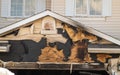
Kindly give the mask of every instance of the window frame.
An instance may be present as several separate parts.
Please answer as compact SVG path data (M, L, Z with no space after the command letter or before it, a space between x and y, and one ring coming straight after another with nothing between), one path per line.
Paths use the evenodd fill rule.
M87 0L87 7L86 5L87 10L86 14L77 14L76 11L76 0L74 0L74 10L75 16L84 16L82 17L86 16L95 17L93 16L100 17L102 16L103 10L101 10L101 15L90 15L90 0ZM102 8L103 4L103 0L101 0L102 2L101 8L104 9Z
M34 5L33 7L30 7L31 10L30 10L29 9L27 10L25 15L22 15L22 16L17 16L15 15L15 16L13 16L11 15L11 0L1 0L1 13L0 14L1 14L1 17L4 17L4 18L18 18L21 19L21 18L26 18L26 17L29 17L33 15L41 12L46 10L46 3L45 0L35 0L35 4L31 4ZM29 14L27 14L27 11L32 11ZM32 2L31 3L32 3ZM35 6L35 7L34 6Z
M12 16L11 13L11 0L10 0L9 9L9 17L19 17L20 18L24 17L28 17L30 16L26 16L25 13L25 3L26 5L25 0L23 0L23 4L22 8L23 8L22 12L22 16ZM35 11L34 14L36 13ZM34 1L35 1L36 0L34 0ZM36 7L36 6L35 5L35 7Z

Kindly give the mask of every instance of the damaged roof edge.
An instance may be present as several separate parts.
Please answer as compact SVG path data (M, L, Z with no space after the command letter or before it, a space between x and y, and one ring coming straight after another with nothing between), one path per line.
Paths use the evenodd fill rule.
M13 30L22 26L28 23L38 19L44 17L48 15L55 18L60 20L64 22L77 27L78 26L82 27L83 29L95 35L105 39L114 43L120 45L120 40L119 40L115 38L113 38L113 37L103 33L92 28L84 25L78 22L71 19L58 14L54 12L52 12L48 10L45 11L40 13L32 16L28 18L18 22L10 25L6 27L0 29L0 36L5 35L6 32Z
M28 18L27 18L15 23L8 26L4 27L0 29L0 36L3 35L5 34L3 33L5 33L12 30L22 26L23 25L24 25L30 22L45 16L47 16L48 12L47 14L47 10L46 12L41 12L40 14L34 15Z
M114 43L120 45L120 40L117 39L112 37L112 36L106 34L96 30L90 27L85 27L85 30L95 35L105 39Z

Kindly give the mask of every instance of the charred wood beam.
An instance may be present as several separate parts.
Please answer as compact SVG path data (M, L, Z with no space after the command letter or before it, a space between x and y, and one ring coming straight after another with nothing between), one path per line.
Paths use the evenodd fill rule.
M88 57L88 40L86 39L84 39L81 41L74 42L74 43L71 50L71 54L69 58L70 60L70 62L86 62L85 58Z
M98 71L102 70L100 71L106 70L103 64L97 64L97 65L93 63L91 64L87 64L73 63L52 63L48 62L50 63L36 62L3 62L5 63L4 67L10 69L30 69L45 70L87 70ZM0 67L3 67L1 63L0 62Z

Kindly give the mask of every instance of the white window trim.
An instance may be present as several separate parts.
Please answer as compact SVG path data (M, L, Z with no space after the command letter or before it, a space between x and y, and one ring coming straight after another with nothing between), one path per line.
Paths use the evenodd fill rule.
M77 14L76 11L76 0L74 0L74 8L75 16L81 16L86 17L84 16L89 17L100 17L104 15L102 15L103 11L102 9L101 11L101 15L90 15L89 10L90 12L90 2L91 1L87 0L87 14ZM101 6L102 8L103 3ZM104 1L102 0L101 0L102 2Z

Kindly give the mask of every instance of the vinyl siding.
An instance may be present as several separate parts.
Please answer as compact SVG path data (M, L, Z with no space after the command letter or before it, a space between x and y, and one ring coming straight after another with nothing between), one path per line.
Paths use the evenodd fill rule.
M52 4L51 2L51 10L55 12L59 13L63 15L65 14L65 0L51 0Z
M7 18L1 17L1 14L0 17L0 28L6 26L15 22L21 20L20 18ZM1 13L1 0L0 1L0 15Z
M52 10L51 9L51 0L46 0L46 9Z
M114 37L120 40L120 0L112 0L112 16L106 17L84 17L76 16L78 17L73 16L75 17L69 17L71 18L79 22L80 22L85 25L93 28L104 33ZM64 11L65 13L65 0L52 0L52 5L53 3L52 8L52 10L63 15L65 15Z

